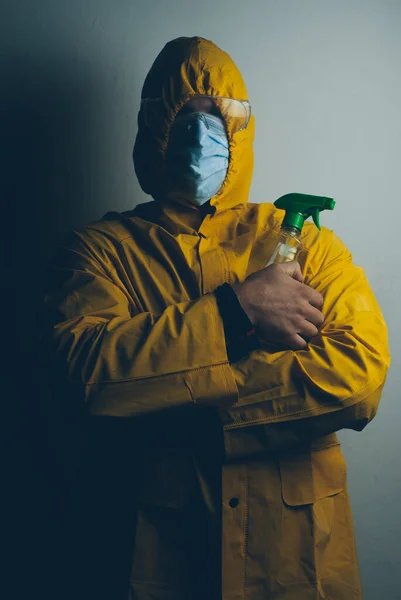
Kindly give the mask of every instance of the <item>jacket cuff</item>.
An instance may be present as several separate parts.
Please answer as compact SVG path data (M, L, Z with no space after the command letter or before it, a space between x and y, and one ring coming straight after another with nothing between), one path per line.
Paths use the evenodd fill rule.
M257 338L255 328L242 307L235 292L229 284L225 283L214 291L219 311L223 322L227 351L229 362L235 362L257 347Z

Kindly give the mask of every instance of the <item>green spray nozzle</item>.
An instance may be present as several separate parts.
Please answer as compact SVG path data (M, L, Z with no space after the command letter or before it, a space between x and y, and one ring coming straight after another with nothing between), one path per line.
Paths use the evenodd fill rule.
M335 206L335 201L331 198L299 193L288 193L277 200L273 203L277 208L285 210L286 214L283 221L282 226L287 227L294 227L301 231L306 219L312 217L315 224L320 231L320 212L324 210L333 210Z

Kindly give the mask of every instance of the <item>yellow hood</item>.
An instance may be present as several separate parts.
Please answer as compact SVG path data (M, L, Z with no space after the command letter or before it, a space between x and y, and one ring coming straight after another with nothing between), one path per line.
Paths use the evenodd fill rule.
M246 88L240 72L228 54L220 49L212 42L199 37L188 38L182 37L168 43L157 57L145 81L142 92L141 98L159 98L163 100L164 119L162 129L156 134L144 126L140 111L138 121L138 131L133 154L135 169L140 184L145 193L149 194L157 201L165 203L169 201L169 187L165 164L165 156L169 138L170 129L176 115L189 96L201 94L229 97L241 100L248 100ZM247 128L229 136L229 166L225 182L216 196L211 199L210 204L220 212L247 203L253 170L253 156L254 120L252 116ZM188 201L184 204L194 210L199 210Z

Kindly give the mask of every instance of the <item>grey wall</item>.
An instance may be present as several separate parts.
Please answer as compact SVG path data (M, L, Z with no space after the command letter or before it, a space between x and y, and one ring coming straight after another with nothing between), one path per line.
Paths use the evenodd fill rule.
M257 202L273 201L286 192L294 191L330 195L338 201L335 213L326 215L323 222L344 240L367 273L388 322L393 361L378 417L363 433L347 432L341 434L349 469L349 481L366 600L399 600L401 586L400 513L401 481L399 459L401 452L399 388L401 368L400 270L401 168L401 2L396 0L359 1L269 0L204 0L195 4L185 0L71 0L67 2L51 0L21 0L13 3L3 1L0 7L1 128L2 134L3 238L6 254L13 253L14 262L7 261L3 271L3 289L15 303L18 313L18 350L22 363L32 344L27 307L40 285L39 267L63 232L100 217L109 209L124 210L145 199L135 179L131 158L141 86L153 59L167 41L180 35L201 35L213 40L230 53L244 74L257 123L256 164L251 199Z

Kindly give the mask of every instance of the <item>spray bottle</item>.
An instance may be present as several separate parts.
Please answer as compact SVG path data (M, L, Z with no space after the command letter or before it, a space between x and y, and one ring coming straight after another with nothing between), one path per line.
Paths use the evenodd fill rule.
M316 226L320 229L320 212L324 210L333 210L335 206L335 201L330 198L298 193L291 193L283 196L274 202L275 206L280 209L284 209L286 213L282 223L278 242L272 255L266 266L276 263L281 263L296 260L298 254L302 247L300 236L305 220L311 216Z

